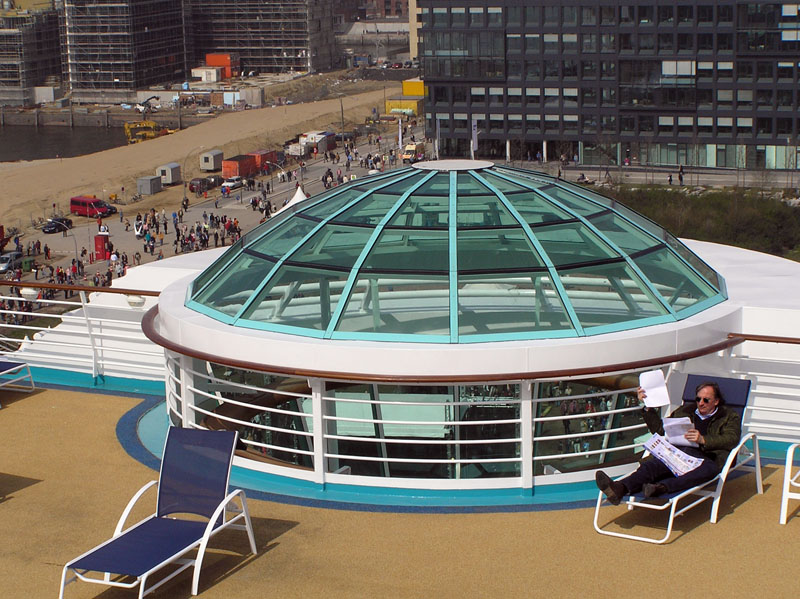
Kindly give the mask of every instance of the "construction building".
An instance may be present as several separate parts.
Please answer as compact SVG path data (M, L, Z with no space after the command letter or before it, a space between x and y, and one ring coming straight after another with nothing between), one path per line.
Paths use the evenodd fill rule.
M96 103L110 103L131 102L136 100L136 90L151 85L182 81L186 77L189 46L185 33L191 25L183 3L169 0L101 0L90 2L83 0L57 0L60 20L63 79L71 90L73 102Z
M292 71L311 72L331 69L334 50L333 0L187 0L193 19L194 64L202 64L206 53L231 53L240 56L242 73L276 73Z
M10 2L5 2L0 10L0 105L26 106L53 99L59 95L60 81L60 57L57 13L53 8L46 5L41 9L13 8ZM47 87L51 93L45 93Z

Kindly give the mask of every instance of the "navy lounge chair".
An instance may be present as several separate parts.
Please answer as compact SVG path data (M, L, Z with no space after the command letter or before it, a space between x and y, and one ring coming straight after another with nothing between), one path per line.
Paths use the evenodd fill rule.
M654 501L648 500L642 495L629 496L624 504L628 509L641 508L659 511L668 511L668 524L663 536L656 538L641 535L629 534L605 529L599 522L599 515L605 500L604 494L599 491L594 514L594 529L601 534L659 544L665 543L671 535L675 517L679 516L707 500L712 499L710 518L711 523L717 522L720 499L727 478L730 473L737 470L746 470L755 472L757 494L763 494L759 446L756 435L752 433L743 434L738 445L731 451L721 472L711 480L680 492L661 496ZM737 412L743 419L751 384L750 380L694 375L688 375L682 396L682 401L694 401L696 386L707 381L716 382L719 386L728 408ZM749 442L752 446L752 451L745 445ZM685 498L688 502L678 506Z
M184 570L193 566L192 595L198 594L199 575L207 544L213 535L226 528L246 530L253 554L257 553L252 526L243 490L228 491L229 477L237 435L235 431L212 431L171 427L166 440L158 485L157 510L151 516L124 530L125 521L138 499L158 481L151 481L135 494L124 511L111 539L68 563L63 570L59 597L63 599L65 586L76 580L125 588L139 587L140 598L172 579ZM146 586L149 575L170 564L180 565L175 571L151 586ZM199 516L203 519L178 518L188 514ZM198 554L193 558L184 556L196 549Z

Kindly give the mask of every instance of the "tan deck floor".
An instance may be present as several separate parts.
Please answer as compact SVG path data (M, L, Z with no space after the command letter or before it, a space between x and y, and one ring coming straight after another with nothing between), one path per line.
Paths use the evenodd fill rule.
M699 591L705 597L797 597L796 567L800 551L800 515L781 527L778 517L782 468L770 465L765 468L765 495L755 496L752 474L729 483L716 526L707 522L709 507L700 507L680 518L670 544L658 546L601 536L593 532L590 509L508 514L426 515L350 512L250 501L260 554L256 557L235 553L248 551L244 533L223 533L207 558L200 584L201 595L208 598L265 597L417 598L422 597L577 597L686 596L698 588L698 577L708 582ZM13 598L56 597L63 563L109 537L129 497L156 474L127 455L115 437L116 422L138 399L48 390L29 395L0 392L0 437L3 446L0 461L0 597ZM67 586L66 598L103 597L135 597L135 593L80 583ZM151 596L177 598L190 597L190 575L186 572ZM618 508L619 522L632 526L640 517Z

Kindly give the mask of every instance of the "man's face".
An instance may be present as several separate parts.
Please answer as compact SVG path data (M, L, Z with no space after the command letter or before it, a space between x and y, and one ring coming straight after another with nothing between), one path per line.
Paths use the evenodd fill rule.
M700 389L696 394L697 400L697 408L699 413L705 416L711 414L717 407L719 400L716 398L714 389L711 386L707 386Z

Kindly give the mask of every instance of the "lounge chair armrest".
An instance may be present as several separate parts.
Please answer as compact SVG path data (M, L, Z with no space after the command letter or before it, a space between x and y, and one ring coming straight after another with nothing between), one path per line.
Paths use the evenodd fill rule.
M144 485L129 501L118 522L114 532L113 537L119 536L123 531L124 524L135 505L144 493L152 487L157 484L158 481L153 480Z
M730 453L719 475L721 480L725 480L730 470L735 467L739 454L746 443L748 441L752 439L754 444L758 443L756 435L753 433L748 433L742 437L736 446Z

